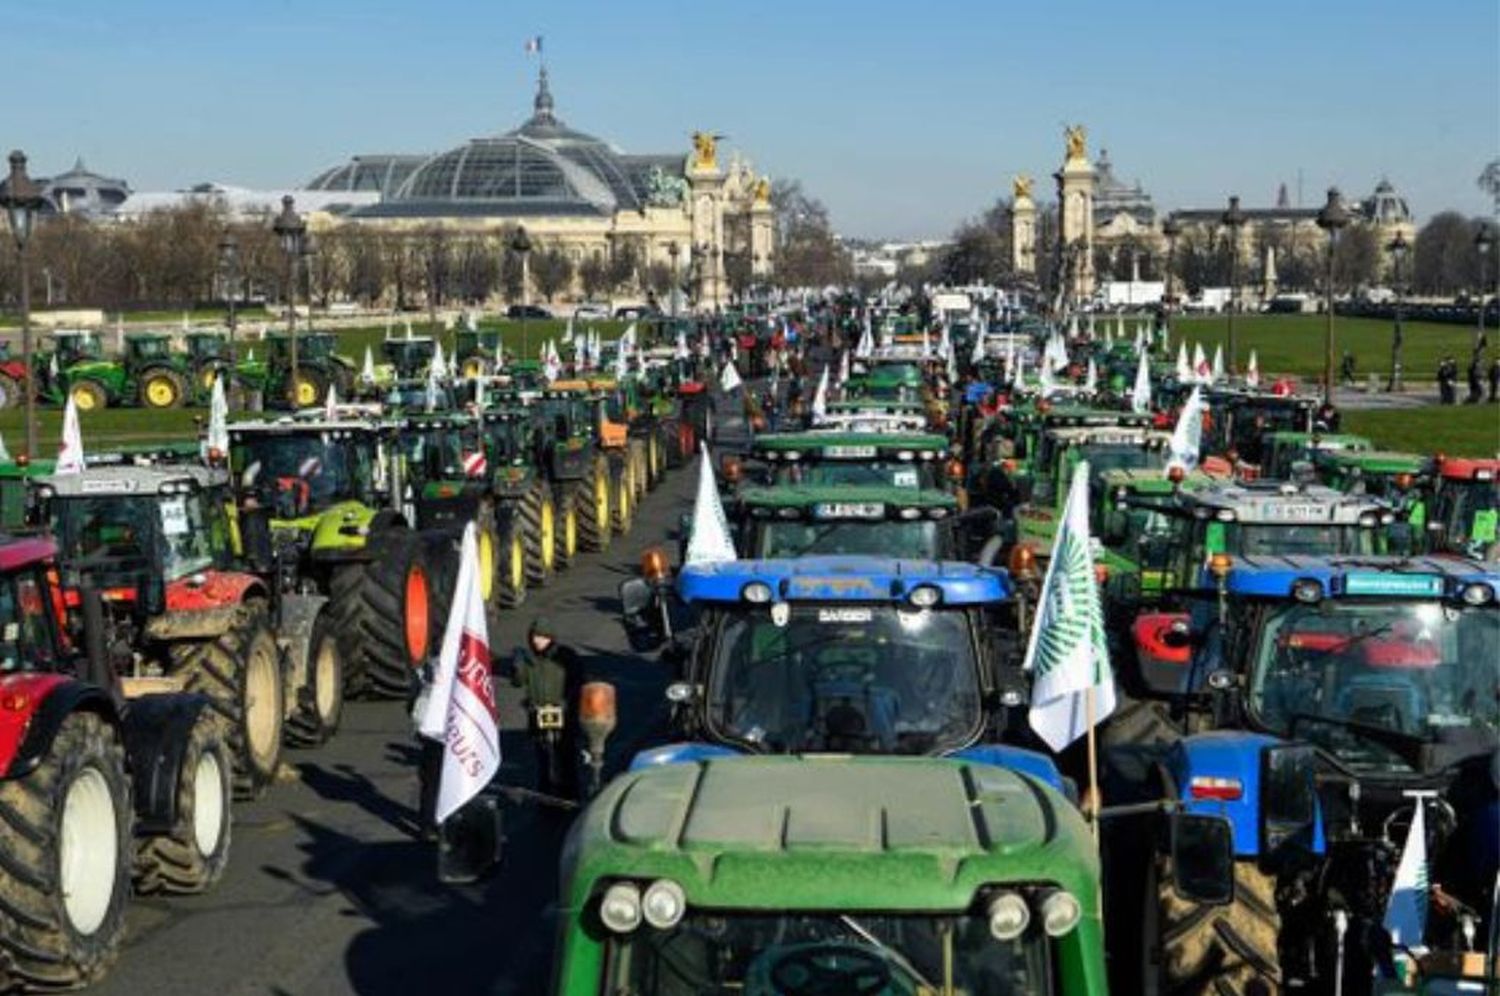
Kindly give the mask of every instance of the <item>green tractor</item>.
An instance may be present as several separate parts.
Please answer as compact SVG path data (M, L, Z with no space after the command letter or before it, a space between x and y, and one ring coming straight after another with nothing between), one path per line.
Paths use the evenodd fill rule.
M503 354L503 346L500 330L459 328L455 333L453 358L461 377L468 379L494 374Z
M283 333L272 334L265 337L265 354L264 396L267 404L302 409L322 403L327 396L330 385L334 386L339 397L351 398L357 371L352 361L336 352L338 341L335 333L304 331L297 334L297 379L293 386L291 371L291 338Z
M238 422L230 425L230 464L243 548L259 573L272 570L292 576L297 589L328 596L331 628L338 636L348 694L406 695L418 668L426 661L438 622L434 610L435 566L426 536L418 533L404 507L403 465L392 451L389 426L363 420L299 421L286 418L273 421Z
M68 393L80 412L96 411L111 406L131 405L155 409L180 408L189 398L191 373L183 356L172 351L170 335L162 333L138 333L126 338L124 355L118 360L105 358L96 337L86 334L58 339L58 366Z
M219 376L231 373L229 345L227 334L215 330L198 329L186 333L184 338L192 392L196 398L207 399L210 395L215 381Z
M609 458L601 449L595 436L594 414L588 398L574 392L549 390L542 393L530 406L536 419L536 465L544 470L553 493L571 494L573 504L578 510L578 544L584 551L601 552L609 548L617 516L615 508L620 490L616 485Z
M381 344L383 365L388 367L392 378L396 380L413 380L424 378L436 353L436 340L428 336L386 339Z

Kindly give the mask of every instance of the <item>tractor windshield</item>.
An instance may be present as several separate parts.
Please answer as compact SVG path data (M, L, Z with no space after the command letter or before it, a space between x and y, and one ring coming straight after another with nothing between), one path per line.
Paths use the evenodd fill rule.
M821 461L809 463L793 463L776 465L773 477L774 484L822 486L869 486L917 489L924 488L939 488L941 484L936 467L931 463L872 461Z
M1438 514L1449 546L1477 557L1487 557L1497 543L1497 521L1500 517L1500 480L1456 480L1444 479L1440 485Z
M246 433L235 439L231 448L231 465L242 490L249 493L275 496L288 493L295 508L293 518L341 500L368 500L374 487L371 448L348 436L337 438L328 433Z
M170 355L170 342L164 338L138 338L129 340L130 349L136 358L141 360L162 358Z
M58 539L61 558L71 567L83 569L112 563L128 569L150 569L159 563L162 576L169 580L206 570L215 565L215 539L225 539L206 509L206 499L202 493L187 494L53 498L50 503L53 530Z
M31 569L0 577L0 673L48 669L53 664L56 652L49 592L38 571Z
M1492 750L1500 723L1500 611L1492 607L1466 607L1434 601L1330 600L1315 604L1296 603L1271 607L1260 627L1251 658L1250 705L1264 726L1283 735L1295 735L1327 743L1346 763L1401 771L1408 767L1378 736L1383 731L1428 741L1451 738L1452 731L1485 730Z
M909 559L948 559L947 531L932 520L882 521L828 521L770 520L757 522L750 556L759 559L788 559L816 555L871 555Z
M920 994L961 993L967 996L1044 996L1053 992L1047 936L1040 930L1027 931L1021 938L1002 942L992 937L986 917L970 915L879 915L820 913L754 914L691 912L667 931L642 928L610 941L607 982L601 993L712 996L743 993L747 996L823 996L834 993L873 996L916 996Z
M407 462L408 471L420 481L451 479L465 476L463 461L465 450L460 430L456 428L433 428L418 431L406 430L399 435L398 444Z
M966 612L916 609L885 604L792 604L789 615L779 626L770 607L749 607L725 617L718 631L709 686L708 718L721 736L770 752L822 752L928 754L959 747L972 738L982 724L978 666L970 617Z
M1207 522L1198 530L1197 561L1202 564L1210 554L1223 552L1236 556L1281 555L1334 556L1339 555L1371 555L1377 553L1382 534L1380 530L1352 523L1273 523Z

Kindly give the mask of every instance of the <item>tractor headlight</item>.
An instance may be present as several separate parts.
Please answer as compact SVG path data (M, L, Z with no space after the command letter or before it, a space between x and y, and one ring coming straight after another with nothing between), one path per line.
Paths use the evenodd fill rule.
M763 582L752 582L745 585L742 591L742 599L752 604L766 604L770 602L772 597L772 591L770 586Z
M628 882L619 882L610 886L606 891L600 903L599 912L600 919L606 928L616 933L627 933L637 928L642 921L642 908L640 890L635 884Z
M1466 584L1461 591L1461 599L1466 605L1478 606L1487 604L1493 600L1495 596L1494 590L1490 585L1480 582Z
M932 608L940 603L942 595L940 588L930 585L918 585L909 592L908 599L913 606L920 608Z
M665 930L675 926L682 918L686 909L686 899L684 891L680 885L668 879L658 879L646 889L640 905L641 913L647 924L657 929Z
M1004 942L1015 940L1023 934L1030 922L1031 912L1026 900L1019 893L1006 891L998 894L990 901L988 908L989 928L994 939Z
M1236 518L1236 513L1230 509L1219 509L1214 513L1214 518L1220 522L1233 522Z
M1047 892L1041 902L1040 909L1043 928L1047 935L1055 938L1064 936L1075 928L1081 918L1081 906L1076 898L1066 890L1058 889Z
M1307 603L1315 603L1321 600L1323 593L1321 583L1314 579L1302 579L1295 582L1292 587L1292 595L1297 601Z

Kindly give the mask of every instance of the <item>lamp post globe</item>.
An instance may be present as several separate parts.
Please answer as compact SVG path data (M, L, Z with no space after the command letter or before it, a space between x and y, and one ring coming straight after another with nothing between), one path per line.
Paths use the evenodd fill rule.
M1409 246L1402 233L1398 231L1395 236L1385 247L1392 260L1392 279L1394 299L1394 321L1392 347L1391 371L1387 386L1387 392L1400 392L1403 388L1403 366L1402 362L1403 332L1402 324L1403 316L1403 293L1402 268Z
M1227 333L1228 369L1231 374L1237 371L1237 346L1234 319L1239 306L1240 283L1238 271L1240 232L1248 219L1241 207L1239 196L1229 196L1227 209L1220 216L1220 222L1229 231L1230 265L1230 298L1227 305Z
M1337 187L1330 187L1325 204L1316 215L1316 223L1327 235L1328 240L1325 285L1326 324L1325 331L1325 360L1323 380L1324 400L1329 405L1333 404L1335 339L1334 332L1334 270L1335 254L1339 232L1350 223L1350 215L1343 205L1341 195Z
M37 447L37 421L35 409L36 390L34 376L34 348L30 317L30 285L28 244L36 218L47 201L40 188L29 176L26 168L27 158L21 150L14 150L9 157L9 171L0 200L0 206L4 207L17 249L22 329L22 350L25 369L24 391L26 455L35 459Z

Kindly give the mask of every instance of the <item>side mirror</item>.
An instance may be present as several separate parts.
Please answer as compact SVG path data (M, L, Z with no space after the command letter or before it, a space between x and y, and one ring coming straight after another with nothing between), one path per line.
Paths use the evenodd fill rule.
M487 793L481 793L442 823L438 830L438 880L446 884L461 884L475 882L486 875L500 863L504 841L502 815L498 798Z
M1234 901L1234 850L1232 829L1229 820L1223 817L1179 812L1173 815L1170 822L1170 862L1175 890L1184 899L1208 905L1228 905Z
M632 648L638 651L650 650L660 645L667 635L663 629L657 591L645 578L630 578L621 582L618 588L623 623Z

